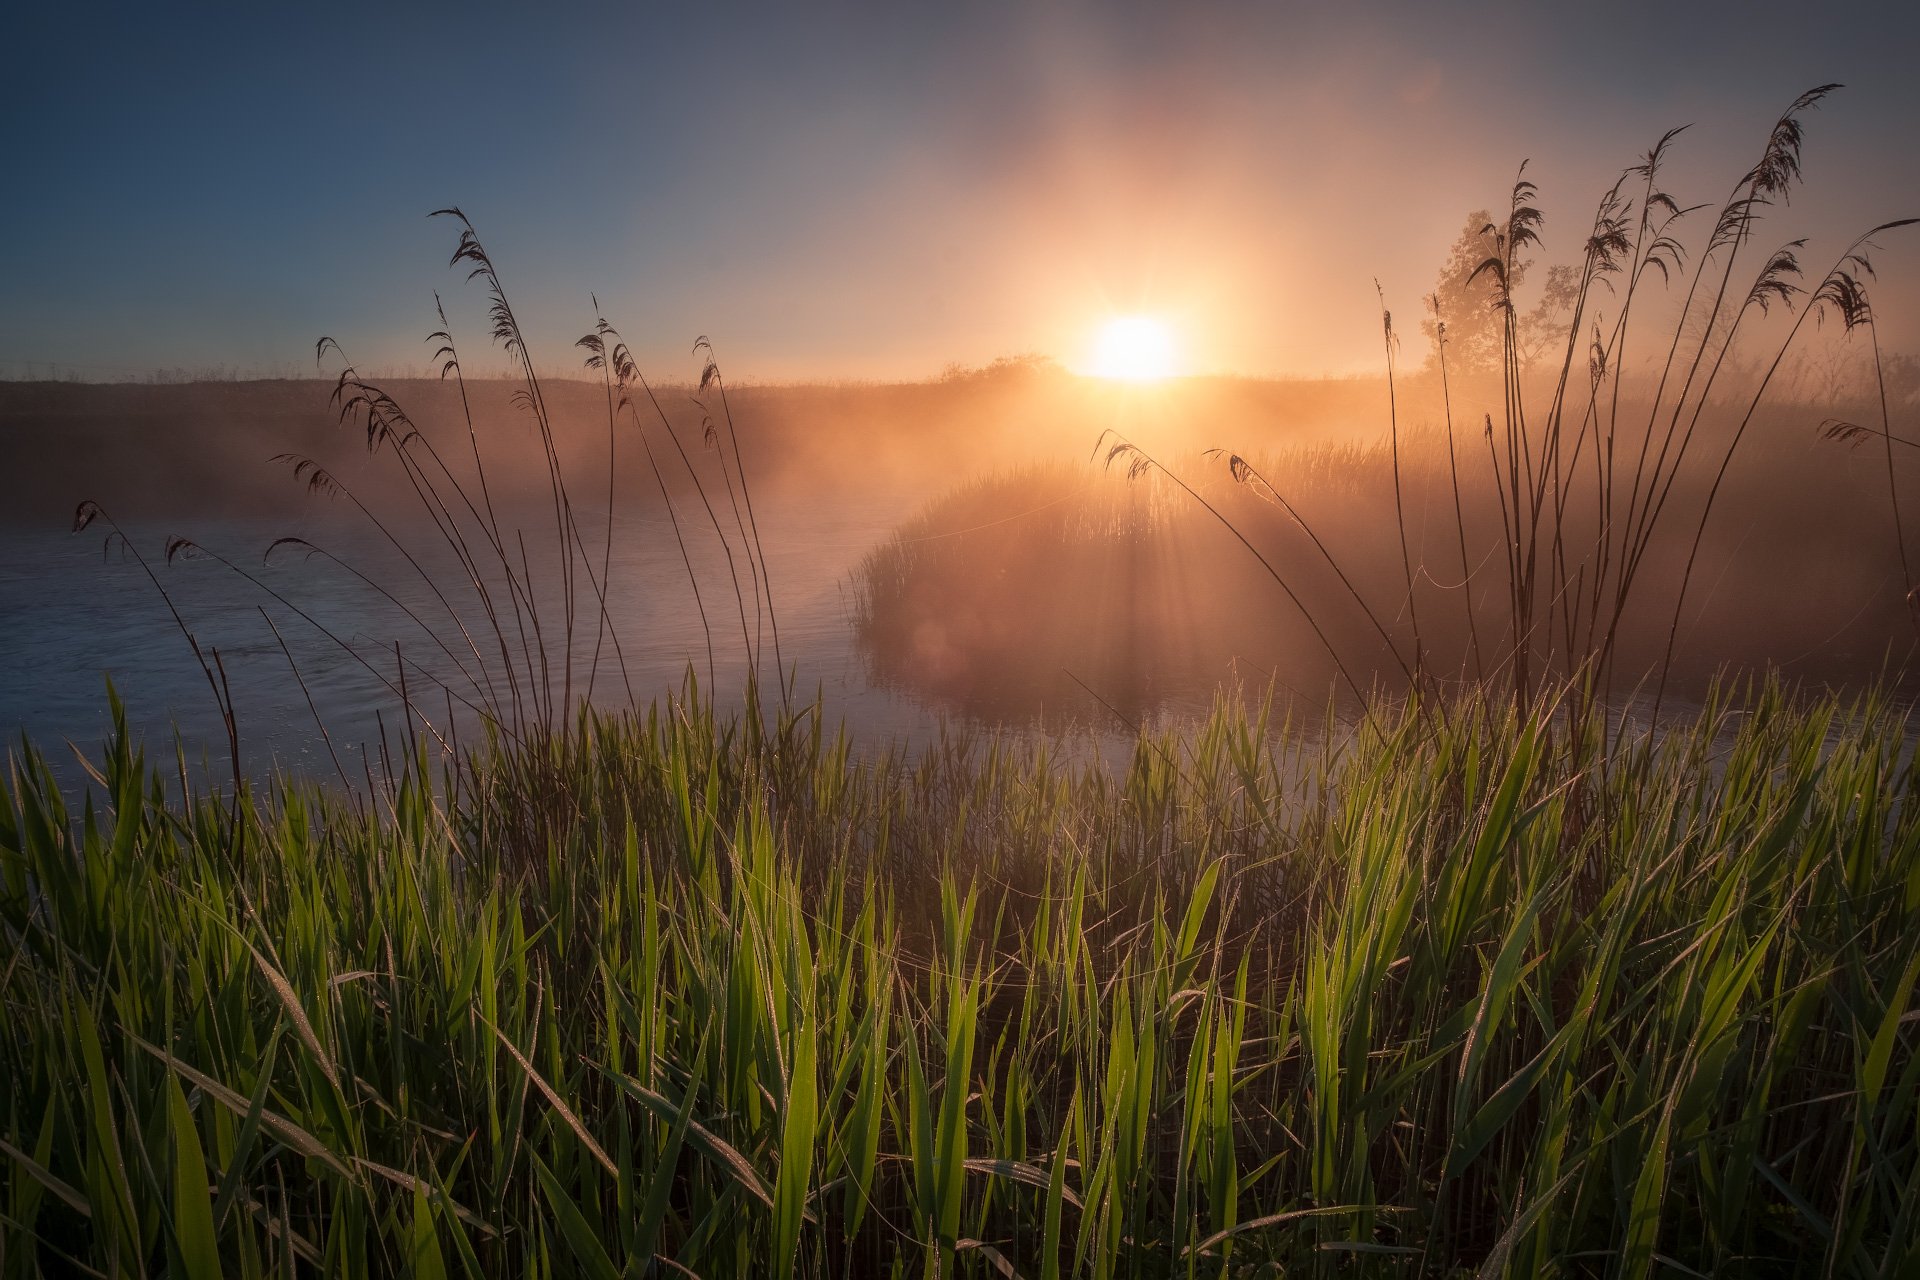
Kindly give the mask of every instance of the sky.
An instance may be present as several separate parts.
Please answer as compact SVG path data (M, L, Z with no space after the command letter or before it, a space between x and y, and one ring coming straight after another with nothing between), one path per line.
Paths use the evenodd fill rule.
M363 369L426 369L439 290L474 372L487 364L480 292L446 267L457 231L429 211L458 204L480 230L544 367L569 368L599 306L656 379L691 376L693 338L709 334L735 381L917 378L1027 352L1081 365L1104 318L1141 312L1165 318L1187 371L1272 375L1372 373L1381 365L1379 303L1412 318L1471 210L1501 206L1523 159L1548 218L1543 262L1572 258L1600 193L1668 127L1690 124L1670 159L1669 187L1687 202L1723 200L1795 94L1829 80L1847 85L1807 120L1804 188L1770 216L1761 239L1811 238L1810 263L1874 224L1920 213L1920 5L1679 4L1179 4L369 6L13 4L0 24L0 140L11 163L0 215L0 377L67 375L106 380L173 368L278 375L312 370L315 340L331 334ZM1885 238L1876 301L1887 346L1920 352L1920 239ZM1422 354L1416 325L1403 317L1404 359Z

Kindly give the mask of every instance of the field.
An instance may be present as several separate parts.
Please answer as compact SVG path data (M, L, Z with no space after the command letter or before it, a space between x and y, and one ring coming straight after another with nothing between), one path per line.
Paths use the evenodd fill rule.
M1309 749L1239 704L1182 733L1143 738L1123 771L1077 762L1056 743L967 738L858 763L813 710L761 722L684 700L632 717L586 718L533 750L497 750L436 785L424 751L396 789L354 802L293 780L230 811L215 796L169 803L159 772L125 736L103 748L96 799L74 815L31 755L19 762L1 818L7 1275L48 1267L186 1274L877 1274L1160 1275L1457 1271L1900 1275L1920 1262L1920 1071L1912 998L1920 967L1920 819L1905 718L1879 701L1797 703L1771 687L1716 699L1696 722L1612 744L1480 700L1379 713Z

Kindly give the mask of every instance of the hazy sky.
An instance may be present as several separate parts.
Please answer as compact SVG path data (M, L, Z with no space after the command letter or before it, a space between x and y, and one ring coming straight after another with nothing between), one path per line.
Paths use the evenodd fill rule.
M1115 310L1168 316L1191 368L1261 373L1364 370L1378 365L1377 277L1418 355L1412 318L1469 210L1501 204L1521 159L1543 189L1548 256L1572 254L1601 190L1667 127L1692 122L1668 170L1676 196L1717 202L1755 157L1774 116L1803 88L1834 79L1849 86L1809 119L1805 189L1761 231L1762 241L1814 235L1813 262L1868 225L1920 212L1920 5L1684 5L924 5L359 7L16 4L3 24L0 122L10 175L0 207L0 377L54 365L103 379L165 367L310 368L314 339L334 334L364 367L424 365L438 287L479 368L478 295L444 267L456 233L426 212L457 203L477 222L547 366L572 363L571 341L592 326L592 292L656 377L685 376L692 337L711 333L736 380L917 376L1027 350L1078 363L1099 320ZM1891 346L1920 350L1920 244L1893 235L1879 259L1881 326Z

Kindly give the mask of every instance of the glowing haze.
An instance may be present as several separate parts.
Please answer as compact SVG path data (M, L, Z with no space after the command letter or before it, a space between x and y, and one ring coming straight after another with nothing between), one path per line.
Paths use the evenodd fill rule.
M421 215L457 203L476 221L551 366L592 323L591 292L658 376L684 374L693 335L712 334L735 376L765 379L912 377L1032 351L1087 369L1102 324L1114 316L1152 317L1167 347L1162 372L1345 373L1379 367L1378 277L1390 308L1412 318L1469 210L1499 207L1523 158L1549 216L1544 261L1573 256L1599 193L1670 125L1693 123L1672 153L1670 188L1686 201L1719 201L1756 154L1776 113L1802 89L1836 79L1849 85L1808 121L1805 192L1775 222L1823 247L1875 223L1920 212L1920 177L1910 159L1920 112L1912 7L1611 6L1602 20L1558 5L1194 6L997 5L719 9L704 5L390 14L385 8L257 6L174 14L155 6L40 6L10 23L14 65L0 91L11 197L0 205L0 377L54 369L102 379L171 366L274 372L308 367L314 338L332 333L366 366L425 367L435 288L470 334L482 333L473 299L444 268L454 233ZM1893 240L1880 259L1882 337L1896 349L1920 348L1919 253Z
M1096 333L1091 360L1085 365L1083 371L1094 376L1131 381L1156 381L1179 373L1176 338L1164 322L1150 316L1119 316L1106 321Z

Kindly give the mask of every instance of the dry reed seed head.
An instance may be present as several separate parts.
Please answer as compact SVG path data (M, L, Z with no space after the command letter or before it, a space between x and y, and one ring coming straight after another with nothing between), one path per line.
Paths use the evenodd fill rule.
M1662 276L1662 284L1670 284L1673 274L1679 272L1684 264L1685 250L1683 244L1670 237L1660 234L1651 244L1635 278L1637 283L1638 274L1650 269L1657 269Z
M1865 442L1874 432L1859 424L1836 418L1830 418L1823 421L1817 429L1817 433L1823 438L1831 441L1847 443L1856 447Z
M383 443L402 450L418 436L419 432L401 406L382 390L370 384L343 377L334 392L342 425L358 420L365 434L369 453L375 453Z
M275 539L263 552L262 565L270 563L274 552L282 546L295 546L301 549L303 560L321 553L319 548L302 537L289 535Z
M490 335L510 354L518 354L524 350L517 326L504 299L497 291L497 284L493 284L496 291L489 309L491 320ZM489 267L485 273L492 282L492 273Z
M1484 273L1493 278L1493 290L1488 303L1491 310L1499 311L1510 305L1507 284L1507 269L1506 260L1501 250L1504 239L1496 234L1496 251L1481 262L1469 275L1467 281L1469 285Z
M167 564L171 565L177 557L192 558L196 556L209 554L205 549L191 539L181 535L171 535L165 544L164 559Z
M1132 442L1120 441L1110 446L1107 450L1105 465L1110 470L1118 460L1125 459L1127 463L1126 478L1130 481L1135 480L1149 471L1153 464L1151 459ZM1103 433L1103 439L1111 432Z
M1516 181L1511 195L1510 212L1506 227L1506 251L1509 258L1528 245L1541 244L1539 232L1544 223L1544 216L1539 209L1528 203L1537 198L1538 190L1536 185L1522 177ZM1523 161L1519 169L1523 173L1529 161Z
M1735 244L1745 239L1758 218L1760 210L1770 202L1757 197L1743 196L1729 201L1721 210L1715 229L1709 240L1709 251Z
M84 500L76 506L71 532L76 534L85 530L96 520L105 518L105 512L95 500Z
M1220 456L1224 454L1231 477L1249 492L1269 505L1281 508L1294 523L1304 527L1304 523L1291 506L1285 501L1267 478L1263 475L1243 456L1216 449L1207 451L1207 456Z
M1232 479L1243 485L1248 484L1255 473L1251 465L1240 455L1220 448L1211 448L1203 451L1203 456L1210 458L1219 458L1224 459Z
M1920 223L1918 218L1903 218L1878 225L1860 238L1815 292L1814 302L1823 309L1816 313L1816 323L1824 322L1824 307L1831 307L1840 314L1846 331L1850 332L1860 324L1871 324L1873 319L1869 294L1864 281L1878 278L1868 252L1879 247L1872 238L1886 231L1902 228Z
M1626 215L1621 213L1602 220L1586 244L1586 256L1596 277L1613 274L1620 269L1620 260L1631 252L1633 247Z
M1748 175L1748 182L1755 193L1761 195L1779 194L1784 201L1790 197L1790 185L1801 177L1800 155L1805 133L1798 116L1816 108L1827 95L1843 86L1837 83L1828 83L1800 94L1775 124L1760 161Z
M1663 160L1667 149L1678 135L1691 128L1691 124L1674 127L1666 131L1654 146L1646 154L1642 161L1629 169L1627 173L1645 178L1650 182L1654 178Z
M1821 285L1813 297L1815 324L1822 324L1829 308L1840 316L1844 332L1850 333L1858 326L1872 322L1871 306L1866 288L1859 278L1845 269L1836 269Z
M1801 271L1795 251L1804 246L1804 240L1795 240L1775 251L1760 274L1748 296L1748 305L1757 306L1763 314L1769 313L1773 301L1790 308L1792 295L1804 291L1787 277L1799 276Z
M1596 222L1616 217L1624 217L1632 211L1632 201L1622 193L1631 171L1624 172L1601 198Z
M494 267L472 227L468 224L461 232L457 247L449 261L450 268L465 260L475 264L467 277L471 279L478 275L490 278L494 276Z
M319 494L330 498L337 498L341 491L341 487L331 474L323 468L316 466L311 469L307 479L307 489L310 494Z

